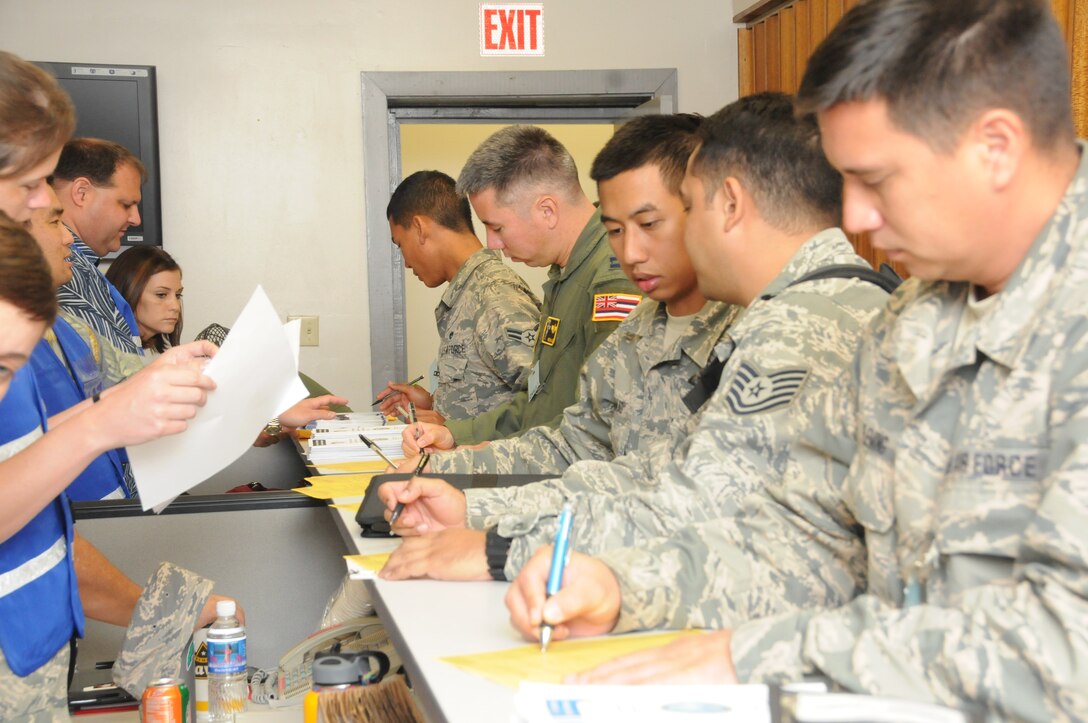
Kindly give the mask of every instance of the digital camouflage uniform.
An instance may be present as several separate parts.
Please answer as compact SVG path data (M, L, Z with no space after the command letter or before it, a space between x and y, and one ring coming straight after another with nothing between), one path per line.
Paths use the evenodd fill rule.
M622 271L607 242L605 230L597 210L587 223L573 247L566 266L552 265L544 290L544 296L533 356L533 366L527 391L518 392L512 400L472 418L447 421L446 425L459 445L509 437L536 426L557 424L564 409L577 399L577 385L580 369L589 355L617 326L617 321L593 320L596 297L611 294L638 294L637 289Z
M164 561L153 573L138 601L127 629L120 654L113 668L113 681L137 698L152 680L164 677L183 678L183 657L201 612L209 599L214 583L194 573Z
M693 318L686 332L665 349L667 313L664 304L646 298L590 356L581 372L578 401L565 409L559 427L538 426L515 438L496 441L479 450L461 450L432 456L430 466L433 472L485 472L505 474L560 474L573 462L584 459L609 460L638 448L671 437L678 423L692 414L682 401L693 385L693 379L707 364L716 345L740 308L709 300ZM492 490L500 498L506 489Z
M733 634L732 653L741 681L783 681L818 672L851 690L953 704L968 700L983 706L992 720L1088 720L1088 163L1083 146L1079 172L1055 213L1005 287L974 323L967 322L970 291L964 283L906 283L865 338L850 378L832 388L806 440L835 466L850 465L847 475L792 475L747 503L745 513L713 535L713 523L647 549L609 553L608 562L618 571L625 600L619 630L651 626L729 626L756 612L775 608L765 601L788 598L784 613L741 625ZM817 601L805 599L803 576L823 578L831 574L865 591L835 610L795 611ZM650 562L663 573L632 572Z
M655 449L630 454L611 463L581 462L571 467L561 479L512 489L510 502L493 511L484 492L467 490L469 525L479 528L497 524L499 534L513 539L505 572L512 578L538 546L552 541L562 500L571 500L575 510L573 539L576 550L589 553L630 545L670 532L692 521L731 515L746 495L780 478L821 389L840 383L857 347L859 333L888 297L881 288L864 280L835 278L790 284L810 272L833 265L850 264L868 268L839 229L828 229L807 240L763 293L730 328L717 353L726 361L719 385L690 434L685 430Z
M525 282L503 262L498 252L482 248L468 258L449 283L435 311L440 344L436 364L437 383L434 394L434 409L445 417L458 419L474 416L512 399L516 393L526 388L532 360L540 304Z

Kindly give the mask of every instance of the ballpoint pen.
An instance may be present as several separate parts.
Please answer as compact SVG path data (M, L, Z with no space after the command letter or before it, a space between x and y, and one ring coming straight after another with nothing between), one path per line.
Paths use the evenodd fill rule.
M565 568L569 560L573 511L568 501L562 507L555 539L550 569L546 587L546 598L549 598L560 591ZM544 653L550 641L552 632L552 626L542 621L541 630L541 652Z
M390 535L393 535L392 526L397 520L404 510L404 503L398 502L394 509L389 521L390 527ZM430 454L425 452L421 456L412 476L417 476L422 473L429 461Z
M394 467L396 466L394 462L387 457L381 450L378 445L361 433L358 435L361 441L363 441L366 445L386 462L389 466Z
M415 384L424 379L424 375L419 375L414 379L406 383L407 387ZM374 406L380 404L386 397L382 397L373 401L370 406Z

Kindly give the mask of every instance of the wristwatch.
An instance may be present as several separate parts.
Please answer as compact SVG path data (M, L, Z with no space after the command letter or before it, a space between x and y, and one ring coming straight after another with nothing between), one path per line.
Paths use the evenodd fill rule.
M505 567L508 557L512 539L498 535L497 528L493 527L487 530L485 538L485 551L489 574L495 581L506 581Z
M266 424L263 430L264 433L270 436L278 436L282 431L282 426L278 417L275 417Z

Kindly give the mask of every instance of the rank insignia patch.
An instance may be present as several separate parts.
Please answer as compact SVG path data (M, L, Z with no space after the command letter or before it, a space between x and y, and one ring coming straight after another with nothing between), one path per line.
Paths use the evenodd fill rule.
M616 256L611 256L610 259L609 266L610 270L617 270L622 268Z
M548 317L545 322L541 338L542 343L549 346L554 346L556 342L560 323L560 319L553 317Z
M521 343L531 347L535 344L537 336L537 329L522 330L511 328L506 328L506 335L507 339L516 343Z
M796 396L808 375L808 370L803 368L781 370L771 373L764 373L749 363L742 363L731 384L727 394L727 403L731 410L737 415L747 415L771 411L789 405Z
M643 298L639 295L627 294L594 294L594 309L592 320L596 322L603 321L622 321L630 314Z

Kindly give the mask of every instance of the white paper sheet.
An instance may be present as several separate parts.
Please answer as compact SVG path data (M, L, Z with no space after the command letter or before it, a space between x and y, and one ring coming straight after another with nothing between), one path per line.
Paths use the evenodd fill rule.
M232 327L218 354L208 364L204 373L216 382L217 388L209 394L206 405L198 411L185 432L127 449L144 510L160 511L176 497L235 461L251 446L262 428L269 420L308 395L298 375L299 321L283 325L263 289L259 285Z

